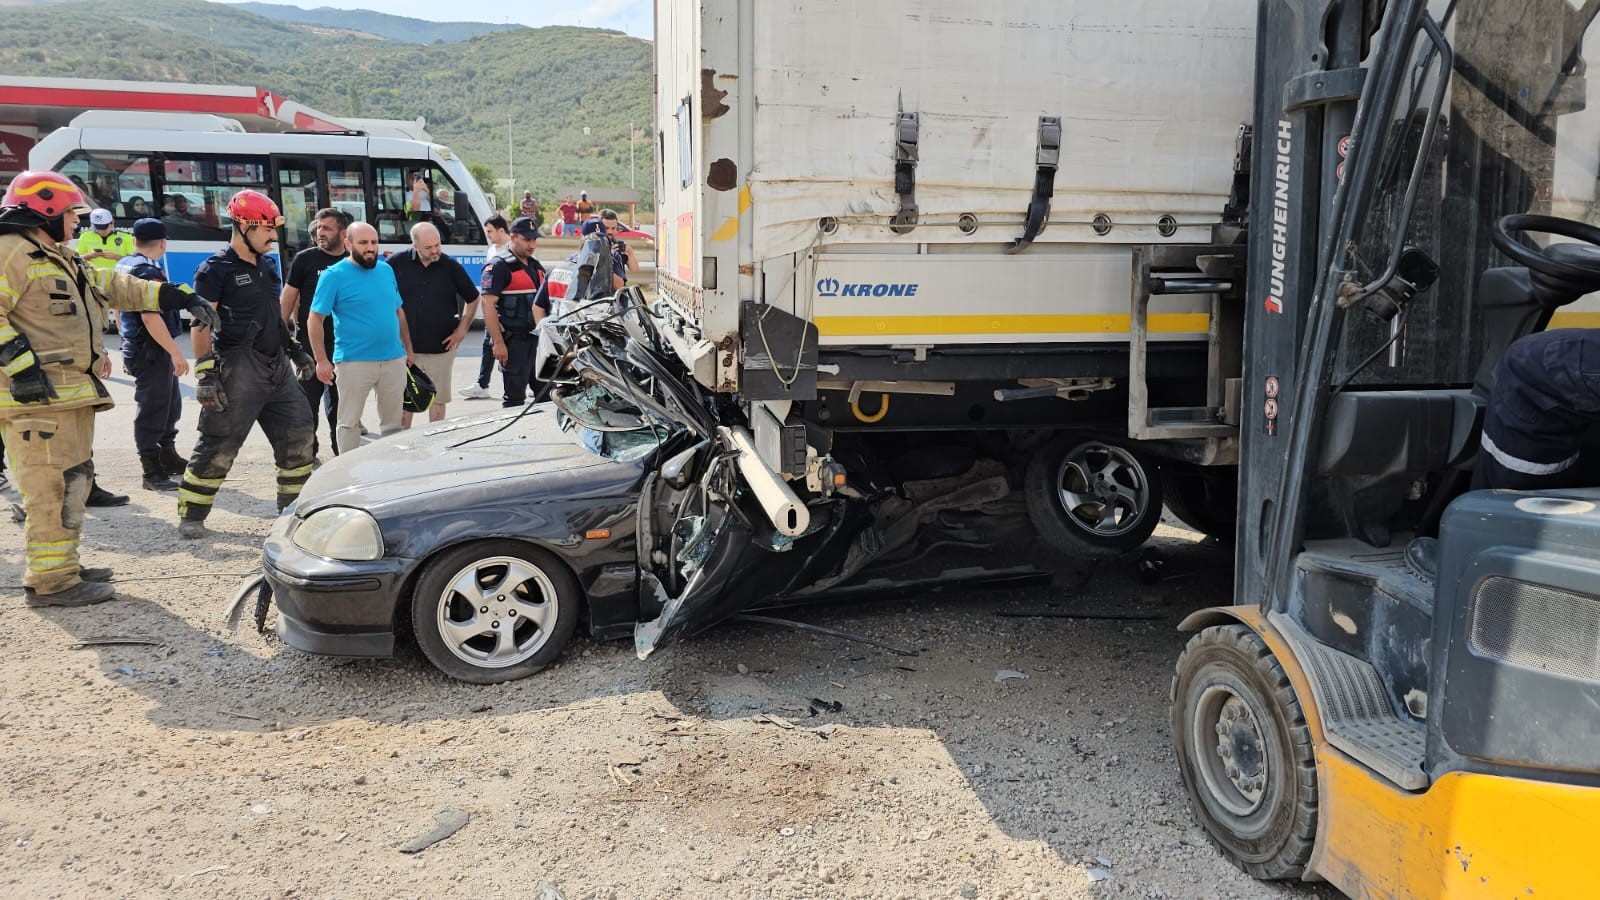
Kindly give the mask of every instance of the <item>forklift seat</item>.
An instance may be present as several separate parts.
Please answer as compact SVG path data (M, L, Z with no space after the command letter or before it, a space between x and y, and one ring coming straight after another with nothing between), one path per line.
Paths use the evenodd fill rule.
M1395 523L1396 515L1412 496L1414 482L1452 468L1464 468L1472 462L1478 448L1485 404L1470 388L1452 389L1341 392L1332 398L1325 421L1319 471L1329 482L1329 500L1338 516L1323 527L1344 526L1315 536L1324 537L1356 537L1376 547L1388 546L1390 530L1412 531L1416 523Z
M1484 410L1483 402L1469 389L1340 392L1332 398L1326 420L1320 472L1330 475L1373 476L1423 473L1466 463L1477 449Z

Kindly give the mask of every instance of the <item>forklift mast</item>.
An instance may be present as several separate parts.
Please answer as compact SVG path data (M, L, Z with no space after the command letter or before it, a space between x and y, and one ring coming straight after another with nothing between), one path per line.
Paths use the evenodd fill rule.
M1363 47L1381 0L1312 0L1308 3L1263 2L1259 12L1246 309L1241 436L1239 517L1236 545L1236 596L1243 598L1267 596L1269 545L1280 503L1289 501L1277 491L1290 466L1305 464L1288 456L1289 424L1295 419L1298 366L1320 260L1329 252L1334 195L1350 145L1350 128L1368 70L1362 67Z

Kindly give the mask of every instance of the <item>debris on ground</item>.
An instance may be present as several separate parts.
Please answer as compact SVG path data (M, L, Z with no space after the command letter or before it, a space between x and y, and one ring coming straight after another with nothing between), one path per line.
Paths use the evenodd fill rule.
M164 647L168 646L165 642L146 638L135 637L111 636L109 637L92 637L81 640L70 645L69 649L77 650L103 646L143 646Z
M398 848L401 853L415 854L443 841L456 833L470 821L470 815L462 810L446 809L435 814L437 826L425 834Z
M838 701L832 701L816 698L810 698L809 703L809 713L813 718L823 712L833 713L837 714L843 711L843 704Z

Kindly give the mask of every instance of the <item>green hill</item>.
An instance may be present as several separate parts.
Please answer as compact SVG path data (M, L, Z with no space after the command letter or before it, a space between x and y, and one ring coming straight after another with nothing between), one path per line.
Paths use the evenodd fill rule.
M370 11L355 12L327 7L308 10L288 5L253 2L233 4L237 8L280 22L304 24L339 30L354 30L397 41L421 44L462 41L485 34L518 28L522 26L473 22L434 22Z
M334 115L405 119L424 116L430 132L470 164L487 167L496 179L507 177L508 115L511 143L515 145L516 195L528 189L547 204L560 186L629 187L630 124L634 125L634 179L648 207L653 203L654 157L651 50L650 43L615 31L569 27L511 28L452 43L416 44L275 21L240 8L196 0L142 0L123 9L94 2L75 2L29 7L0 7L0 74L240 84L261 87Z

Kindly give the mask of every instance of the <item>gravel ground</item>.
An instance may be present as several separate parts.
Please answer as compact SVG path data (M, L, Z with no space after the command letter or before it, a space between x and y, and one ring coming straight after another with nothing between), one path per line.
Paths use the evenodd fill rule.
M111 387L120 406L99 418L97 461L103 485L134 495L129 507L91 511L82 541L86 562L117 567L120 600L85 610L29 610L21 604L21 527L1 525L0 684L0 893L9 896L452 896L792 898L803 897L1336 897L1329 887L1263 885L1238 872L1211 847L1190 814L1169 747L1167 696L1171 667L1185 639L1173 627L1188 610L1229 600L1229 552L1166 524L1151 545L1178 577L1149 587L1137 582L1131 558L1087 568L1064 565L1052 585L1005 591L965 591L794 611L785 615L918 650L916 657L764 624L731 623L638 662L628 644L576 641L558 665L524 682L481 688L445 680L414 651L385 662L304 656L247 625L228 634L219 608L254 563L271 518L272 460L258 432L218 498L212 540L178 542L173 496L141 491L131 445L131 383L119 375ZM414 855L398 848L462 812L469 822L448 839ZM999 616L1021 611L1139 614L1140 620ZM476 340L457 362L458 387L476 370ZM191 444L196 408L188 404L180 450ZM457 400L457 414L489 405ZM110 637L152 644L95 644Z

